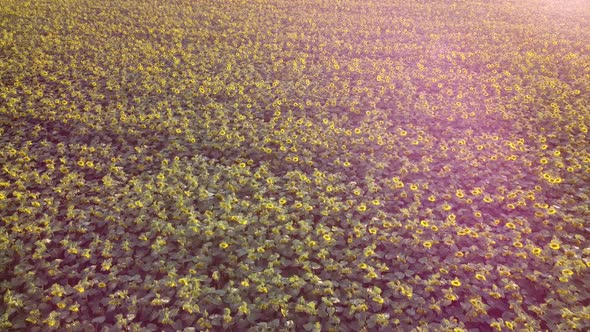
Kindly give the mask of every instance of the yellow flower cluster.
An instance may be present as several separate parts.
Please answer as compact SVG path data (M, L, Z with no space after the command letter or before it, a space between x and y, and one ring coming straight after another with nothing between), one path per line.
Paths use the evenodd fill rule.
M3 307L0 330L91 330L101 325L113 330L413 330L582 331L590 329L587 305L590 262L588 239L590 164L588 128L590 124L589 7L576 0L565 9L546 1L284 1L81 1L3 0L0 9L0 232Z

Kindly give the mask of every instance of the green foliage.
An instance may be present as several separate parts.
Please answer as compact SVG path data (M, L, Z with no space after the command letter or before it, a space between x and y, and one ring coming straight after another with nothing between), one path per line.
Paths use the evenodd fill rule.
M590 153L588 144L590 86L589 9L572 3L572 11L559 11L546 1L319 1L119 1L115 2L4 0L0 9L0 293L0 329L19 331L69 330L190 331L372 331L411 330L582 331L590 329L589 292Z

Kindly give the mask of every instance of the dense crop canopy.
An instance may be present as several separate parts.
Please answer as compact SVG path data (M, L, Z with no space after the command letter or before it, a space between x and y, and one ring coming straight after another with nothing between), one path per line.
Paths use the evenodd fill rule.
M0 330L29 331L221 331L587 331L590 327L590 138L590 5L589 1L507 0L496 1L308 0L122 0L2 0L0 8Z

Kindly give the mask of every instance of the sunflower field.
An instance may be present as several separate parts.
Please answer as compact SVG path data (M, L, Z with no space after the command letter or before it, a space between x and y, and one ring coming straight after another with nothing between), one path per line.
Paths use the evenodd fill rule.
M0 331L589 331L590 323L590 0L0 0Z

